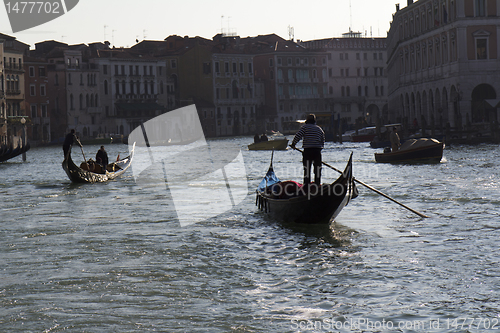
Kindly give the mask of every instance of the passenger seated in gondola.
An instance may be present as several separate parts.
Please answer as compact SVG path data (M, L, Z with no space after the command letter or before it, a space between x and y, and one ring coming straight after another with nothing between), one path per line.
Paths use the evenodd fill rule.
M268 139L268 138L266 134L262 134L261 138L260 136L260 141L264 142L269 140Z
M257 133L254 137L254 143L259 143L260 142L260 138L258 134Z
M304 192L300 190L302 189L302 184L300 184L294 181L282 181L271 186L270 191L273 195L274 198L285 199L286 199L298 196L305 193Z
M109 162L107 153L105 150L104 146L101 146L97 153L96 154L96 162L104 169L102 170L106 170L107 166Z

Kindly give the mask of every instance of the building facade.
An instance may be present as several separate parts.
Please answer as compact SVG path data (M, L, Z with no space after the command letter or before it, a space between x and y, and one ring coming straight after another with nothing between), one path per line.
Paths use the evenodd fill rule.
M497 110L500 87L499 35L500 31L500 0L442 0L438 1L424 0L416 1L408 0L407 7L402 9L397 6L388 36L389 115L405 123L417 120L423 126L429 128L449 128L460 130L476 126L478 136L485 135L498 120Z
M335 38L298 42L309 49L324 50L327 54L327 75L325 80L328 85L327 99L328 109L335 119L340 119L343 125L343 130L354 127L359 128L370 125L390 122L388 113L387 94L388 81L386 70L386 64L387 56L386 52L387 44L386 38L375 38L363 37L361 33L349 31L340 38Z
M16 40L16 38L8 35L0 34L0 144L10 144L17 145L22 131L21 118L26 117L24 106L25 95L24 60L23 60L29 49L29 45L23 43Z
M28 134L31 144L37 145L50 143L51 139L50 115L49 108L50 104L48 91L49 87L48 67L49 63L44 59L40 59L29 57L24 57L25 85L26 97L24 103L24 108L30 120L30 126L28 128Z

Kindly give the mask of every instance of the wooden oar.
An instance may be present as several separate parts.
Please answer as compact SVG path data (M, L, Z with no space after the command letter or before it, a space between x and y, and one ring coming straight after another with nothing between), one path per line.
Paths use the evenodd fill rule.
M430 217L417 211L403 204L383 193L376 189L371 186L370 186L355 178L353 178L356 182L364 186L378 194L396 203L423 218L426 218ZM343 172L330 165L322 161L322 164L340 173L342 173ZM303 151L295 147L291 147L300 152L302 152Z
M81 150L84 160L85 163L87 167L87 170L90 171L89 165L88 164L84 153L83 148L84 147L80 146Z

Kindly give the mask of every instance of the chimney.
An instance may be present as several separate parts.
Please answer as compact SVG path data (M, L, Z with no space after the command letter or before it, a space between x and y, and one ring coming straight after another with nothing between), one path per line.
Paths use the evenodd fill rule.
M398 4L400 3L396 4L396 12L398 12L400 8L400 4Z
M407 0L407 6L411 6L409 5L413 4L413 0Z

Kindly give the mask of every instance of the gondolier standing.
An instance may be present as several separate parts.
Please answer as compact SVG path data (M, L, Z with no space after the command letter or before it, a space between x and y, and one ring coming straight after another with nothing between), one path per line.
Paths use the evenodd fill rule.
M316 118L314 114L309 114L304 125L299 130L296 134L292 142L291 147L295 149L295 145L303 138L303 155L304 177L304 185L309 185L311 177L311 166L314 166L314 180L315 184L320 185L321 183L321 173L322 163L321 152L324 146L325 138L324 131L316 123Z
M75 130L73 129L71 129L70 133L67 134L64 141L63 146L64 157L66 158L67 155L73 143L75 143L79 146L82 147L82 145L78 139L75 134Z
M400 146L401 145L399 136L397 133L397 127L393 127L393 131L390 134L390 139L392 152L394 152L398 150Z

